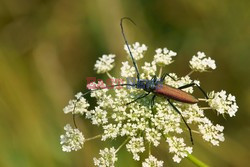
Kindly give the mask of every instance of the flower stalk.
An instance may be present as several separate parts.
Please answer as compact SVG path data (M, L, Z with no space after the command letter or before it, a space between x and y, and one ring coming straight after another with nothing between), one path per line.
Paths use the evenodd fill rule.
M189 76L195 72L194 70L193 70L189 72L186 76Z
M148 154L150 157L151 153L151 142L149 142L148 145Z
M191 154L190 153L187 157L187 159L197 166L200 167L208 167L210 166L206 164L193 155Z
M124 140L122 144L116 149L115 153L119 152L120 149L128 142L130 138L126 138L128 139Z
M159 72L158 78L159 76L159 79L162 75L162 67L160 67Z
M98 135L96 136L95 136L85 139L85 142L97 139L102 137L102 135Z
M113 78L109 72L106 73L111 80Z

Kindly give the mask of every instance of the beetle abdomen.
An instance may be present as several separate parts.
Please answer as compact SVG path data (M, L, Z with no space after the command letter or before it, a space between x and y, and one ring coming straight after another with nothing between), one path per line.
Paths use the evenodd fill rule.
M192 104L198 103L198 99L195 98L195 97L188 93L179 89L175 88L172 87L164 84L158 84L157 83L156 88L153 92L158 95L160 95L168 98L171 99L181 102Z

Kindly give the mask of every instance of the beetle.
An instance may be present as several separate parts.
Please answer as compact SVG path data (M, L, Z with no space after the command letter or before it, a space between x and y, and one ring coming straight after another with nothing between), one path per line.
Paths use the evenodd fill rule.
M125 84L111 85L112 89L113 88L117 86L127 86L134 87L138 89L141 89L145 91L145 94L143 94L136 98L132 101L126 104L127 105L128 105L135 102L140 99L144 98L152 93L153 93L153 95L150 104L152 110L153 108L154 102L156 97L161 97L165 98L172 107L181 117L183 121L188 129L190 137L191 143L194 144L192 134L191 128L190 128L182 114L178 109L173 103L172 100L173 100L184 103L191 104L195 104L199 102L199 100L192 95L182 90L183 89L190 87L195 86L202 92L206 99L208 99L208 97L204 90L197 84L193 82L182 86L177 88L175 88L169 85L165 84L164 85L164 81L167 76L176 81L172 76L166 73L162 75L160 79L159 78L158 80L156 76L153 76L151 80L147 80L143 79L140 78L140 74L137 65L130 48L126 37L124 32L123 23L124 20L128 20L130 21L135 25L134 21L128 17L123 17L120 21L120 25L123 38L130 55L133 65L136 71L137 78L137 82L135 83L127 83ZM106 88L95 88L97 89L90 90L81 95L84 96L89 93L96 90L104 89ZM73 113L73 119L75 127L77 128L75 121L75 116Z
M199 100L192 95L182 90L183 89L194 86L198 87L201 92L202 92L206 99L208 99L208 97L204 90L197 84L195 82L176 88L173 87L164 83L165 77L167 76L175 80L175 79L168 74L166 73L162 75L160 79L157 79L155 75L151 80L146 80L140 79L140 74L137 65L130 48L128 44L128 42L124 32L123 23L124 20L128 20L132 22L135 25L134 21L128 17L122 17L120 21L121 33L122 31L123 38L129 52L129 54L132 60L134 68L135 68L137 77L137 83L133 84L131 84L130 85L135 87L139 89L143 89L146 93L138 97L132 101L126 104L128 105L134 102L147 96L152 93L154 94L151 101L151 108L153 107L155 98L158 96L164 97L173 108L181 117L183 121L187 127L189 132L191 143L194 144L192 134L191 128L190 128L182 114L178 109L172 102L171 100L173 100L184 103L191 104L195 104L199 102ZM124 84L122 85L129 85L130 84Z

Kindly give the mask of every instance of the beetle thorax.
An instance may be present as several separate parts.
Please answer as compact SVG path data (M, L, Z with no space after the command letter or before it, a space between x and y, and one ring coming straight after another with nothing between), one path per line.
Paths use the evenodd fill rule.
M138 89L142 89L148 92L153 92L151 91L155 90L156 86L156 83L154 81L150 80L139 80L136 85L136 86Z

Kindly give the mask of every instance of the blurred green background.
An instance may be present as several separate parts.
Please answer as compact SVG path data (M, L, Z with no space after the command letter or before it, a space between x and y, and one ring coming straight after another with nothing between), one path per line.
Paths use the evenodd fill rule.
M225 126L225 140L218 148L202 141L200 135L195 135L194 155L211 166L249 166L250 162L249 144L250 134L250 51L250 0L244 0L239 1L233 0L191 0L136 0L88 0L69 1L65 0L0 0L0 167L68 167L93 166L92 157L98 156L98 150L110 145L117 145L122 141L118 140L109 143L94 141L88 142L81 151L69 153L62 152L58 137L63 133L63 126L67 123L72 123L71 115L64 115L62 109L77 91L85 91L86 77L95 76L102 79L107 76L96 75L93 69L96 59L103 54L113 53L117 55L116 61L117 65L112 74L118 74L120 70L120 62L126 59L123 49L123 41L119 25L120 17L129 16L137 23L136 27L129 23L125 23L126 32L130 43L137 41L144 43L149 47L145 60L152 60L152 56L156 47L167 47L178 53L174 64L164 71L175 72L180 76L189 73L188 61L198 51L203 51L215 60L218 68L212 73L193 74L193 78L199 78L204 89L208 91L219 91L223 89L235 95L240 108L236 117L224 119L214 113L207 113L214 122ZM179 164L173 163L166 144L152 152L160 159L164 160L166 166L194 166L191 162L185 159ZM131 155L123 149L118 155L119 161L116 165L120 167L131 166L140 166L140 163L134 162ZM99 129L90 125L88 121L83 121L78 118L78 123L85 136L93 136L100 133Z

